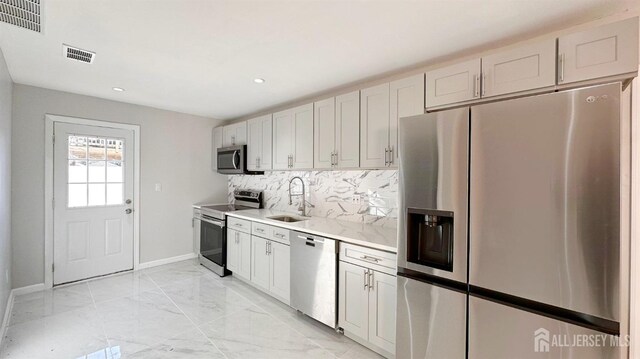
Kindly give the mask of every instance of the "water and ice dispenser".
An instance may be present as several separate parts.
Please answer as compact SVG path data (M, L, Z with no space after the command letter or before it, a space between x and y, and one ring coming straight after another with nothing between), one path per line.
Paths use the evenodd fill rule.
M436 210L408 208L407 219L408 226L407 231L407 261L421 265L448 271L453 271L453 226L454 216L453 212Z

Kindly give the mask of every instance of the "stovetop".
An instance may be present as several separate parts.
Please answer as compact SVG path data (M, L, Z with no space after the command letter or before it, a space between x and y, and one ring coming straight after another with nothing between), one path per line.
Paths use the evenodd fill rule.
M221 220L225 220L225 213L240 210L248 209L252 209L252 207L242 205L234 204L215 204L209 205L201 206L201 213Z
M202 206L201 209L211 210L215 211L226 212L240 210L247 209L251 209L251 207L241 205L233 204L217 204L215 205L210 205Z

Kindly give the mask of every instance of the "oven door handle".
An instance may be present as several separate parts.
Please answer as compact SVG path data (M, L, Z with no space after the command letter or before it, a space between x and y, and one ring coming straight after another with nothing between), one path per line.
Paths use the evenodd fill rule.
M233 156L232 162L234 169L238 169L238 164L236 162L236 158L239 157L239 151L234 151Z
M204 222L218 226L222 228L226 227L225 222L220 222L207 219L203 218L199 219Z

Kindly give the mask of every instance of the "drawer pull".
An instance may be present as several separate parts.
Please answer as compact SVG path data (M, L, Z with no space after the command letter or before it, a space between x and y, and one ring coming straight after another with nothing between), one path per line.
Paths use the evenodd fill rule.
M380 259L366 255L364 255L360 257L360 259L371 262L377 263L382 260L380 260Z
M264 229L260 228L256 228L256 231L263 233L264 233Z
M275 233L274 235L281 238L285 238L285 235L280 233Z

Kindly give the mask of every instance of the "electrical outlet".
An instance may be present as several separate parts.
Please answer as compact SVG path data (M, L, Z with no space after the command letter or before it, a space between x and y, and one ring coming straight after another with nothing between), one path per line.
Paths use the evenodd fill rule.
M362 201L362 197L359 195L355 195L351 197L351 203L353 204L360 205Z
M155 191L157 192L161 192L162 190L162 185L160 183L156 183L155 186Z

